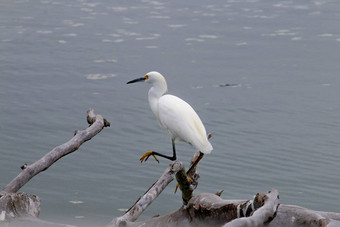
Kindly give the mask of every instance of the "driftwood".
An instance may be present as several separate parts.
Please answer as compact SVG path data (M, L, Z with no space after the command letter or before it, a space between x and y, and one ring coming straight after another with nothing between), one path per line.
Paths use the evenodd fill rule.
M85 142L91 139L101 131L105 127L110 126L110 123L100 115L95 115L93 109L89 109L87 112L87 120L90 126L84 130L76 131L73 138L67 142L61 145L56 147L33 164L29 165L26 164L22 166L22 172L0 191L0 221L11 219L18 217L38 217L40 210L40 201L37 196L24 193L17 193L19 189L35 176L41 172L46 170L54 163L61 158L75 151Z
M257 194L253 200L224 200L220 198L221 192L214 194L204 193L194 196L192 195L193 191L197 186L197 180L199 176L196 172L196 167L190 175L193 181L189 181L185 173L184 167L181 162L173 161L168 167L160 178L151 187L143 196L139 198L135 204L121 217L114 218L108 226L198 226L260 226L274 218L279 206L278 193L275 189L264 194ZM183 206L175 212L162 216L143 221L135 222L140 215L172 180L176 177L182 192ZM193 162L196 157L193 157Z
M340 213L324 212L310 210L296 206L280 204L278 191L274 189L261 194L257 193L252 199L246 200L225 200L220 197L222 191L215 194L205 193L194 195L193 193L198 184L199 175L194 167L187 177L183 164L178 161L173 161L168 167L161 176L135 203L123 216L114 218L108 226L110 227L117 226L204 226L245 227L263 226L268 227L307 227L314 226L327 227L340 226ZM55 162L61 158L77 150L81 144L91 139L105 127L111 124L99 115L95 115L92 109L88 111L87 119L90 126L84 130L76 131L73 138L69 141L55 148L33 164L22 166L22 172L7 185L0 193L0 222L11 220L11 226L21 226L28 224L31 226L68 226L63 224L50 223L37 218L40 212L40 199L35 195L31 195L18 191L22 186L39 173L46 170ZM161 216L151 218L147 220L136 221L143 212L152 202L167 186L175 178L179 184L179 187L182 193L182 199L183 205L177 210L171 213ZM194 163L200 152L197 152L191 163Z
M113 219L111 223L111 225L118 226L128 222L134 222L142 213L152 202L165 188L174 178L175 174L180 170L183 169L183 164L179 162L176 161L171 163L160 178L145 192L143 196L141 196L131 208L122 216L118 218Z
M310 210L301 207L288 205L280 205L278 191L274 189L261 194L257 193L252 200L225 200L220 197L221 191L215 194L205 193L197 195L192 195L193 190L197 185L197 180L199 176L195 171L196 178L192 182L188 181L186 177L182 177L185 172L182 163L174 161L168 167L158 181L154 183L150 189L141 197L137 201L123 216L113 219L107 227L122 226L130 227L141 226L167 226L171 227L186 226L190 227L211 226L236 227L258 227L262 226L267 227L309 227L314 226L327 227L340 226L340 213L324 212ZM173 180L175 175L179 183L182 191L183 206L176 211L162 216L157 216L147 220L141 221L135 221L146 207L157 197L166 186ZM177 169L178 173L174 173Z
M277 209L276 198L278 194L276 190L273 190L265 194L257 194L254 201L250 200L245 201L237 200L224 200L216 195L208 193L203 193L192 197L187 206L183 206L178 210L170 214L159 217L156 217L145 221L137 222L128 222L120 223L121 226L165 226L184 226L227 226L225 227L233 226L261 226L263 220L260 214L268 212L266 209L271 207L272 209L268 217L271 217ZM238 215L245 216L245 215L249 216L253 211L254 209L259 215L256 217L252 216L248 218L238 218ZM247 225L246 222L250 223L248 219L253 219L252 224ZM264 202L266 205L261 207ZM118 225L112 225L115 226L120 226Z

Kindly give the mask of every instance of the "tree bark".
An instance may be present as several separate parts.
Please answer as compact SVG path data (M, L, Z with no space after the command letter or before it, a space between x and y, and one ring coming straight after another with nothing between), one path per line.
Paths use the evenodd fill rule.
M276 217L270 222L263 226L268 227L277 227L275 226L282 227L340 227L340 213L328 212L310 210L306 208L301 207L292 205L287 205L281 204L277 211Z
M142 213L152 202L166 187L174 178L176 173L179 171L184 169L183 163L176 161L172 162L171 162L167 169L166 169L162 175L135 203L123 216L116 218L115 218L111 221L110 225L115 226L123 226L127 223L130 222L134 222Z
M277 190L272 190L262 194L257 193L253 200L224 200L216 195L208 193L203 193L192 197L186 206L183 205L180 209L172 213L142 221L134 222L125 221L118 223L111 222L108 227L116 226L134 227L141 226L159 226L176 227L180 226L193 227L217 226L230 227L333 227L340 226L340 213L324 212L310 210L301 207L288 205L279 205L279 198Z
M279 206L279 196L277 190L272 190L264 194L257 194L254 199L255 200L250 201L250 206L252 206L251 211L251 216L247 217L248 211L247 213L248 204L246 209L241 213L244 215L238 215L238 218L224 225L224 227L245 227L262 226L266 223L270 222L276 216L277 210ZM239 217L244 216L246 217Z
M84 130L76 131L73 138L67 142L61 145L56 147L33 164L29 165L23 164L21 173L16 177L6 186L0 192L0 219L19 217L25 216L38 217L40 210L40 201L38 197L34 195L30 195L23 193L17 193L19 189L35 176L41 172L46 170L54 163L61 158L75 151L85 142L91 139L101 131L105 127L110 126L110 123L100 115L95 115L93 109L89 109L87 112L87 120L90 126Z
M32 164L28 166L24 165L22 168L22 172L7 185L0 193L15 193L25 184L32 178L39 173L46 170L55 162L61 158L75 151L85 142L92 138L101 131L104 127L109 126L108 121L104 120L101 115L95 115L93 109L89 109L87 116L87 121L92 125L84 130L76 131L73 138L67 142L61 145L56 147L51 151L45 155L39 160Z

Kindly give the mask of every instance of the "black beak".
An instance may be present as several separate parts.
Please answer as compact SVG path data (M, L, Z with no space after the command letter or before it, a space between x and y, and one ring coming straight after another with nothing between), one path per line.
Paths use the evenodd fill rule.
M147 79L144 77L140 77L142 78L139 78L132 80L128 82L127 83L127 84L131 84L132 83L145 81Z

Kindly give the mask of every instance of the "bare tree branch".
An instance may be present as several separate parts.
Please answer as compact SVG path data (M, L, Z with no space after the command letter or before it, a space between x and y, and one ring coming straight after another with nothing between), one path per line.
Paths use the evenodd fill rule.
M77 131L72 139L65 143L61 145L56 147L51 151L45 155L39 160L32 164L27 166L25 165L21 168L23 168L22 172L7 185L0 193L0 194L11 193L15 193L32 178L39 173L47 169L55 162L61 158L75 151L85 142L92 138L101 131L104 127L109 126L109 122L103 119L102 115L95 115L93 109L89 109L87 114L87 118L91 126L84 130Z
M24 218L24 220L34 223L32 226L45 226L49 225L58 226L65 226L63 225L55 224L42 221L36 218L39 216L40 210L40 200L38 196L24 193L24 192L17 193L19 189L35 176L41 172L46 170L54 163L61 158L75 151L85 142L91 139L101 131L105 127L110 126L110 123L100 115L95 115L93 109L89 109L87 112L87 120L90 125L87 129L78 131L76 131L73 138L67 142L55 148L40 159L31 165L24 164L21 168L22 169L21 173L8 184L0 193L0 221L17 219L20 223L20 218Z
M182 197L183 203L185 206L192 197L192 194L195 188L192 184L193 182L195 185L197 179L191 179L192 181L190 182L188 178L184 169L185 168L181 169L176 173L176 178L179 185L179 187L182 192Z
M123 216L116 218L111 221L110 225L117 226L123 225L128 222L134 222L142 213L152 202L166 187L174 178L176 173L180 170L182 169L184 172L184 167L182 163L178 161L173 161L175 162L171 162L167 169L166 169L162 175L135 203Z

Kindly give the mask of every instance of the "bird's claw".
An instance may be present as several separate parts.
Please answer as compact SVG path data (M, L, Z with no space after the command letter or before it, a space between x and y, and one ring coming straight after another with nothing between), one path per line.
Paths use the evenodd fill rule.
M153 156L155 160L159 163L159 161L153 152L154 151L150 151L146 152L140 159L141 163L144 161L145 163L151 155Z
M174 193L176 193L178 189L179 185L179 183L177 183L175 189ZM189 180L191 184L193 181L193 179L187 176L188 182Z
M176 193L178 189L179 185L179 183L177 183L175 189L174 193Z

